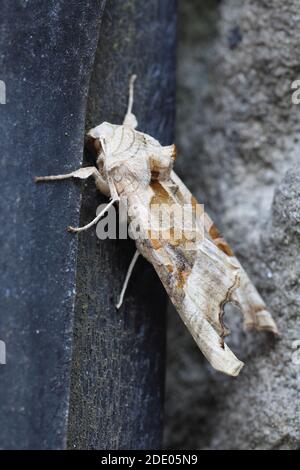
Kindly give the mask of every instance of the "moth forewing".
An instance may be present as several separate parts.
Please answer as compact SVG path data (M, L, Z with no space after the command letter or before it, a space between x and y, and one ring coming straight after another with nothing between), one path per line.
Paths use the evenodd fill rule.
M128 211L131 225L140 228L136 242L138 250L154 267L175 307L204 355L216 369L229 375L237 376L243 365L224 343L224 338L227 332L222 320L224 305L232 299L232 294L239 284L239 268L210 241L203 237L203 228L198 224L193 227L194 237L186 238L183 231L179 240L175 235L176 217L184 206L174 195L174 190L160 182L155 182L146 187L134 192L128 191L126 186L122 188L122 194L126 196L128 203ZM176 216L169 219L171 224L170 231L171 235L165 237L165 230L158 230L161 226L161 211L152 212L150 208L157 207L159 202L163 205L163 210L165 214L169 212ZM149 219L152 225L157 230L149 230ZM203 214L203 208L199 211ZM189 231L193 228L189 225Z
M238 260L235 256L231 248L219 233L215 225L206 212L203 217L199 223L204 223L205 236L221 251L229 257L233 264L239 267L240 271L240 281L239 285L232 293L232 300L239 306L244 318L244 328L247 329L255 328L259 331L269 331L278 336L278 330L276 325L262 298L251 281ZM176 184L181 195L182 200L187 201L191 201L195 204L196 200L178 176L172 171L171 176L171 180Z

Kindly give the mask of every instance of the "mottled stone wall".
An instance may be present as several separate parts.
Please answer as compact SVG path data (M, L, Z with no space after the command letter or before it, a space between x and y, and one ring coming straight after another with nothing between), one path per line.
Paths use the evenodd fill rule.
M300 447L300 414L299 397L300 367L298 363L297 342L300 338L299 308L300 304L299 279L299 222L300 214L299 191L299 106L292 105L290 87L292 81L300 77L299 47L300 13L298 2L294 0L269 2L260 0L199 1L185 2L180 1L180 43L179 50L177 140L179 149L178 170L214 218L233 247L273 313L282 334L281 340L275 342L265 334L240 332L240 316L235 309L227 309L226 321L233 331L229 344L247 366L237 380L221 376L208 366L173 311L169 314L169 365L168 370L165 445L172 448L255 449L295 449Z

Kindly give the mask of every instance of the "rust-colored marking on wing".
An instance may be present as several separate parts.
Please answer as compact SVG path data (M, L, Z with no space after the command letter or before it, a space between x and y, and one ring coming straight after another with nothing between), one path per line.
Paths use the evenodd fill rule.
M191 202L194 213L196 213L196 209L198 208L198 213L202 215L204 211L204 206L199 204L197 200L193 195L191 198ZM201 211L199 211L199 208L201 208Z
M154 193L151 200L150 204L151 206L157 204L172 204L172 199L169 194L159 181L153 181L149 184L152 189Z
M184 285L185 285L188 278L190 274L190 271L178 271L177 274L178 281L177 282L177 287L181 289L183 289Z
M216 238L220 238L220 235L218 230L214 224L212 224L209 230L209 234L213 240L218 239Z
M170 274L171 273L174 271L174 267L170 264L166 266Z
M197 199L193 196L191 198L191 203L194 209L198 204L198 203Z
M222 251L227 255L230 257L233 257L234 255L233 251L223 238L219 238L219 239L214 240L215 245Z
M208 233L215 245L222 251L227 255L231 257L235 255L234 254L231 248L227 243L221 236L218 230L215 225L209 221L210 225L208 229Z
M148 233L148 235L151 245L154 250L158 250L158 249L162 248L162 245L159 239L159 237L155 236L155 233L151 230L149 228Z

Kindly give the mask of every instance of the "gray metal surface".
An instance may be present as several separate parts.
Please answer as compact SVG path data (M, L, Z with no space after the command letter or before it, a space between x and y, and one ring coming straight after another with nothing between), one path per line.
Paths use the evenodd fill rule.
M165 342L165 293L152 267L141 258L136 265L123 306L119 312L115 307L126 272L135 249L133 241L119 240L98 240L94 230L80 235L78 270L78 292L76 313L69 437L69 446L79 448L116 449L153 449L161 447L164 390ZM91 83L88 112L88 128L105 121L121 124L126 110L128 95L128 81L130 74L137 73L134 110L139 120L139 129L149 133L165 144L173 143L175 83L175 52L176 2L153 0L146 2L139 0L120 2L116 0L109 2L104 15L93 77ZM91 181L83 194L82 225L93 219L98 204L108 200L98 195Z
M70 2L65 0L41 2L2 0L1 5L0 32L0 79L6 82L6 104L0 107L1 168L0 201L1 222L0 227L1 259L0 280L0 339L5 341L7 349L7 365L0 365L0 449L60 449L65 447L69 396L69 385L75 290L75 276L77 241L66 232L65 226L78 222L80 202L80 188L71 183L35 186L33 179L35 175L66 172L81 165L82 156L86 100L101 16L101 1L82 1Z

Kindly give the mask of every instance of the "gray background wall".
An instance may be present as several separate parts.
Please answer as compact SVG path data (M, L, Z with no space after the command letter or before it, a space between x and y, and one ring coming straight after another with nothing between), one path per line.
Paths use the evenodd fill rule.
M300 339L299 309L300 305L299 277L300 265L299 253L300 189L299 150L299 107L291 104L291 82L300 77L299 50L300 14L297 1L227 0L197 0L188 2L179 0L179 28L177 122L176 138L178 147L177 171L215 220L231 244L272 311L282 334L281 340L276 342L264 334L242 332L239 312L227 309L226 321L233 332L228 343L246 365L240 377L234 380L214 372L203 358L175 311L169 310L167 388L165 446L170 448L255 449L296 449L300 447L300 416L299 403L300 371L296 341Z

